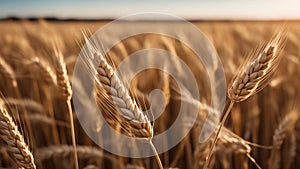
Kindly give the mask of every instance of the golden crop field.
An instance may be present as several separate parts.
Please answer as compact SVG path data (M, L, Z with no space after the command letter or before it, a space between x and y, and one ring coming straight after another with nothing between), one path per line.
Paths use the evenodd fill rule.
M164 168L194 169L203 168L215 136L218 136L208 168L223 169L259 168L268 169L295 169L300 167L300 106L300 22L258 21L205 21L203 22L191 22L206 35L215 48L224 67L229 95L227 99L235 103L220 133L212 135L206 143L199 142L200 133L208 111L200 108L195 124L187 119L181 119L182 126L194 125L188 134L174 147L158 156ZM44 21L22 21L0 21L0 90L1 94L0 131L0 168L51 168L64 169L75 168L78 161L79 168L94 169L122 168L127 169L159 169L158 157L132 158L123 157L106 151L93 142L83 129L75 112L71 87L74 80L73 71L83 44L85 44L84 31L89 36L108 23L108 21L80 22ZM138 74L127 87L122 86L114 72L114 67L129 55L141 49L154 48L162 49L180 57L190 68L196 80L201 96L197 103L208 106L213 96L208 92L210 88L207 73L202 65L195 62L196 58L195 53L184 44L169 37L147 34L133 36L123 40L111 48L99 67L97 79L100 83L95 88L98 107L109 124L120 132L132 137L149 138L166 130L173 124L180 109L180 100L184 94L178 91L178 86L172 77L165 73L157 70L147 70ZM240 67L248 55L259 45L270 40L276 31L287 25L286 43L280 55L274 54L274 58L254 60L258 66L252 69L252 76L237 87L239 91L235 93L231 78L246 75L237 73L248 67ZM154 122L149 122L149 115L140 113L150 107L149 94L153 89L161 89L164 97L163 113ZM279 42L264 51L266 55L270 55L282 46ZM239 95L246 85L248 88L242 102L240 96L234 100L232 94ZM120 116L127 112L134 114L135 121ZM119 106L125 105L127 111L112 104L114 99L120 101ZM176 70L184 77L185 73L179 65ZM89 104L88 99L82 96L82 104ZM116 149L124 145L120 142L116 145L110 145ZM184 100L191 102L195 101L187 95ZM74 152L74 137L76 141L76 153ZM101 130L94 131L102 137ZM178 132L184 131L183 127L178 128ZM144 62L157 62L152 60L144 60ZM176 139L172 134L168 139ZM107 38L114 37L110 33ZM74 160L75 153L78 160ZM128 108L128 104L134 105Z

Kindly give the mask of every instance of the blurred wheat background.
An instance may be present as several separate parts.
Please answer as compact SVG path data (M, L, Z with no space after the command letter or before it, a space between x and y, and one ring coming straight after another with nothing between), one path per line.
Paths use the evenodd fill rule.
M87 30L92 33L108 22L60 22L40 20L36 21L0 21L0 92L10 115L18 126L33 155L37 168L74 168L74 162L68 110L63 93L57 86L57 50L62 54L70 81L72 82L72 73L81 48L84 42L82 30ZM289 22L288 38L278 70L267 87L244 102L235 105L220 135L210 164L211 168L225 169L256 168L254 159L259 166L265 169L295 169L300 167L300 124L299 120L300 82L300 22ZM246 57L257 45L270 39L274 31L285 23L272 21L250 22L223 22L214 21L210 22L192 22L204 32L215 47L220 57L225 70L228 83ZM202 66L193 64L195 54L184 45L174 39L148 34L150 35L136 36L124 40L112 48L109 53L115 64L135 51L152 47L161 48L181 57L187 63L194 73L201 92L201 102L208 104L211 96L205 92L208 88L207 76ZM74 111L74 116L79 167L88 169L97 168L125 168L129 169L148 168L158 168L155 158L131 159L118 156L105 151L93 143L80 126ZM178 94L173 85L172 79L163 73L155 70L143 72L137 76L131 84L130 89L137 93L137 101L147 98L150 91L155 88L163 89L166 102L164 113L157 119L154 133L159 133L167 129L174 120L179 107L178 102ZM165 168L202 168L210 146L210 142L204 144L199 143L199 135L203 121L205 117L205 112L199 111L198 120L188 135L175 147L159 156ZM2 139L0 143L0 168L17 168L11 149ZM189 126L189 121L184 122ZM147 78L143 78L146 74Z

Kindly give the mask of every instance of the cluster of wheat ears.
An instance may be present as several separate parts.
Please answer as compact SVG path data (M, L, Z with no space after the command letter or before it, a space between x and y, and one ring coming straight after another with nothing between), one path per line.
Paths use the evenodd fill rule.
M1 37L2 48L0 60L1 85L0 114L0 166L6 168L12 167L21 168L78 168L172 168L220 168L248 168L250 159L252 167L287 168L297 165L291 160L284 159L284 153L291 153L290 157L295 157L297 153L297 134L295 129L298 119L298 112L294 110L287 113L271 137L272 145L265 142L257 143L255 137L262 137L253 134L252 142L246 140L231 131L224 126L232 110L234 114L229 119L239 124L252 119L237 120L237 115L234 104L244 101L255 95L269 84L276 86L278 79L271 81L272 77L277 70L287 42L287 29L283 28L278 31L265 43L260 44L245 58L243 63L231 77L227 90L227 101L221 122L217 124L217 129L206 144L197 142L205 114L204 101L195 101L204 110L199 110L199 116L191 134L184 138L178 146L163 154L159 155L151 141L156 132L165 130L173 119L167 115L153 124L144 112L146 105L147 94L143 93L143 88L146 92L150 86L160 86L166 98L166 107L171 111L178 109L176 105L178 92L172 84L172 78L165 76L160 77L162 72L147 72L153 76L152 84L138 79L131 87L123 83L122 79L115 69L115 55L125 55L133 51L132 46L126 49L127 42L118 44L117 49L108 55L102 55L101 49L94 48L93 55L99 58L99 65L93 68L88 55L84 60L94 73L95 84L94 93L99 108L108 124L127 136L146 139L155 153L155 158L131 159L114 155L107 152L94 145L78 124L72 103L72 94L70 69L76 61L76 57L70 56L66 57L66 50L72 50L59 35L42 20L37 27L25 22L21 31L16 29L14 33L21 33L20 38L13 39L11 35ZM164 48L176 51L179 42L163 40ZM258 155L257 149L269 152L268 162L257 161ZM285 152L281 151L285 142L292 142ZM80 43L90 43L84 34ZM130 45L139 46L139 40L133 42L129 40ZM145 43L149 46L156 46L155 40ZM35 33L40 28L44 29L44 33ZM258 107L247 107L252 111ZM225 152L232 155L221 155ZM268 106L272 107L272 103L268 102ZM148 37L155 39L152 34ZM180 50L186 48L179 46ZM233 159L236 164L231 164ZM256 151L252 152L254 146ZM220 156L217 152L222 152Z

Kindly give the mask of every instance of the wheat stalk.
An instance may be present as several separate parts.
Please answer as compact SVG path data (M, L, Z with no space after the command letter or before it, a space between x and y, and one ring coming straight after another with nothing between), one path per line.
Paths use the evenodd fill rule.
M18 129L18 128L13 119L9 114L2 100L0 100L0 136L7 144L10 152L12 153L16 163L20 168L33 169L37 168L36 167L34 163L34 159L27 145L24 140L23 136Z
M76 143L75 128L74 124L73 113L71 105L72 91L71 86L67 72L66 63L65 65L64 59L60 51L56 49L55 54L56 52L57 62L56 70L57 82L58 86L61 90L66 99L66 104L67 102L69 116L70 120L71 134L73 147L75 151L74 152L74 156L75 168L78 169L79 169L78 162L78 160L76 148Z
M286 28L274 35L268 43L259 45L247 58L244 63L234 77L233 77L228 89L227 90L227 95L230 101L227 105L224 110L225 113L217 129L217 133L213 140L213 143L210 149L210 152L205 163L204 169L207 169L208 165L218 138L218 136L234 104L234 103L243 101L258 92L266 86L277 68L282 55L281 54L285 46L287 34Z

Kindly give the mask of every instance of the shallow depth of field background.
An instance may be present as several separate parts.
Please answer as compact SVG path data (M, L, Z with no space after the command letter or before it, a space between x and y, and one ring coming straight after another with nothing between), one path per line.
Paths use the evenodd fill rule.
M277 8L267 10L265 18L263 12L259 13L264 20L256 20L260 17L241 15L238 21L230 21L232 17L223 21L218 20L218 16L214 16L214 20L192 21L198 28L204 32L216 49L224 67L228 83L237 70L245 57L260 43L268 41L276 30L284 25L289 25L288 38L281 62L277 71L269 84L260 92L246 101L235 105L225 125L229 133L234 133L241 137L235 142L230 139L218 141L210 166L217 169L223 169L257 168L245 153L251 147L251 155L263 169L295 169L300 167L300 122L299 117L300 109L299 105L300 97L300 24L297 20L289 21L276 21L288 17L296 19L295 6L290 3L290 15L283 12L276 13ZM0 91L14 113L13 115L33 153L38 168L74 168L73 156L68 113L64 100L59 90L49 82L45 81L45 76L38 66L29 63L32 58L39 58L47 62L54 69L53 63L54 53L52 44L54 40L58 48L63 54L71 81L73 69L84 41L82 31L93 33L110 21L63 21L40 19L30 21L25 18L31 16L28 12L21 20L7 19L0 21L0 57L6 61L15 73L17 79L20 96L17 96L10 77L0 68ZM111 49L110 56L115 63L134 52L145 48L154 47L167 50L185 60L194 72L199 86L203 94L200 101L208 104L211 96L206 93L209 83L202 65L195 65L192 60L194 53L189 50L181 43L165 37L149 35L131 37L121 42ZM75 116L76 130L80 168L158 168L155 158L131 159L118 156L105 151L93 143L83 130ZM210 143L200 144L198 140L205 112L199 111L199 116L196 124L187 136L175 147L160 155L164 168L178 168L183 169L202 168ZM155 88L159 88L163 90L166 97L166 108L154 127L155 133L161 133L170 126L174 120L178 106L178 95L173 86L172 80L161 72L153 70L144 72L135 78L129 89L138 93L143 98L147 98L150 91ZM0 168L16 168L8 153L5 143L0 140ZM241 138L250 142L265 146L268 148L260 148L244 142ZM24 111L28 112L30 124L24 124ZM282 10L286 12L289 6L281 2ZM237 16L242 9L236 9L231 16ZM208 12L199 19L211 18ZM263 6L267 7L268 3L266 1ZM45 15L52 14L48 10ZM7 13L4 17L13 15ZM189 121L185 121L186 125L189 125ZM48 9L54 8L51 4ZM24 9L29 9L25 4ZM84 11L78 11L78 15ZM13 11L18 11L16 7ZM251 22L251 17L255 20Z
M51 49L50 40L54 37L58 37L59 47L64 55L70 77L72 77L72 71L80 50L80 42L82 42L82 28L93 32L107 22L49 22L42 20L36 22L24 21L6 21L0 23L1 41L1 55L13 68L17 76L22 99L31 99L39 103L42 108L41 112L28 108L33 136L30 141L31 148L37 160L40 157L46 158L37 161L38 167L45 168L69 168L72 164L72 154L70 149L64 150L62 145L71 145L67 111L60 93L57 88L45 83L43 74L33 65L28 64L28 59L36 57L42 58L51 64ZM246 140L263 145L272 146L275 131L279 129L279 125L287 115L296 111L296 115L291 116L298 119L299 109L298 105L299 101L299 47L300 31L298 22L289 22L290 26L287 43L283 58L278 71L269 85L259 93L243 103L236 104L227 122L226 127ZM246 55L261 42L269 39L274 31L284 23L280 22L192 22L207 35L217 50L225 69L227 80L229 81ZM251 154L263 168L272 168L272 163L278 162L278 168L297 168L299 164L299 122L297 122L284 131L283 142L278 150L266 149L252 147ZM209 145L199 144L198 139L201 125L196 125L185 139L176 147L161 155L165 167L191 168L200 167L203 163L205 154ZM76 123L77 142L79 146L89 146L93 149L101 151L103 157L89 155L90 151L80 155L80 167L84 167L91 163L99 168L114 168L135 166L150 168L157 168L156 163L152 158L140 159L127 159L113 155L99 149L85 134L78 123ZM131 88L137 89L146 95L153 87L161 88L167 86L163 89L170 93L170 100L166 106L163 116L156 124L155 132L160 132L169 125L173 118L171 112L175 111L178 105L175 98L176 94L171 85L167 85L168 81L159 73L149 71L143 73L150 78L137 77L136 83ZM142 38L133 37L117 45L111 51L111 58L120 58L124 57L137 49L141 49L150 44L177 54L184 58L193 54L186 50L182 51L183 47L170 39L162 40L158 37L148 35ZM242 153L244 148L236 143L219 143L212 162L215 168L255 168L248 158ZM10 100L16 97L9 78L2 71L0 89L6 99ZM11 167L12 163L5 150L5 144L1 143L1 156L0 163L2 167ZM59 150L52 156L47 158L39 155L39 149L49 147L48 151ZM207 84L204 70L197 77L199 86L204 88ZM25 136L29 136L26 125L20 122ZM275 160L270 157L273 150L279 156ZM13 106L19 112L21 119L23 109ZM195 70L201 71L201 64L198 68L191 64ZM203 119L200 114L199 121ZM56 146L54 149L48 146Z

